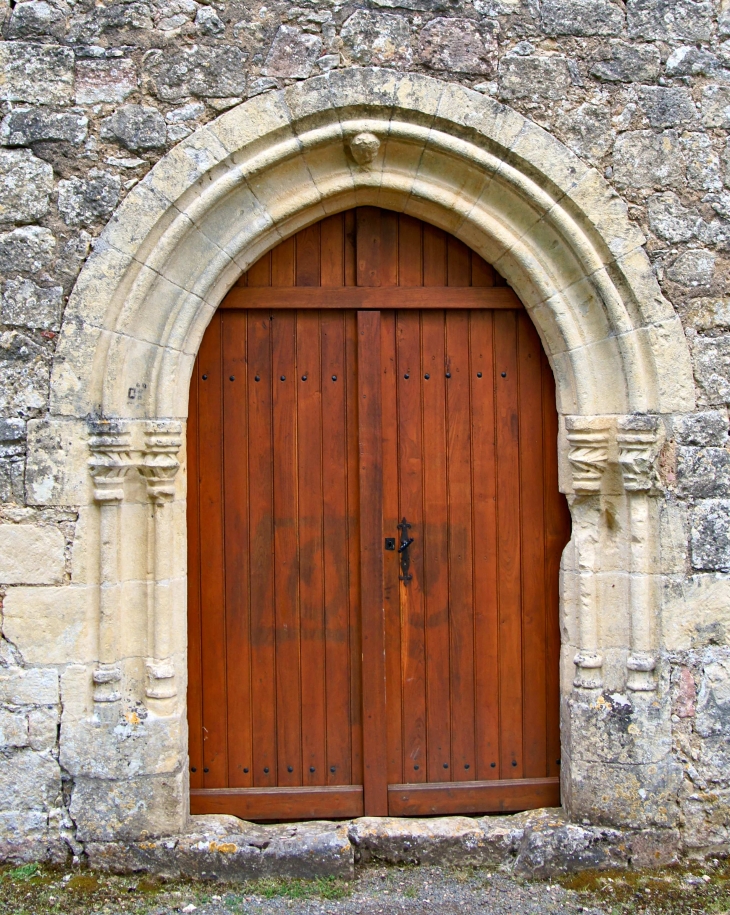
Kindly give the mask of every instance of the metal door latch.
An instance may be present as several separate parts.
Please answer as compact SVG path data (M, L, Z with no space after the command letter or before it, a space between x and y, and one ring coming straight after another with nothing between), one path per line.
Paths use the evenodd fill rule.
M414 541L414 538L408 536L408 531L411 527L404 516L398 527L401 532L401 542L398 551L401 557L401 568L402 574L399 579L406 584L414 578L409 571L410 563L409 548Z
M396 547L396 538L385 538L385 551L395 551Z

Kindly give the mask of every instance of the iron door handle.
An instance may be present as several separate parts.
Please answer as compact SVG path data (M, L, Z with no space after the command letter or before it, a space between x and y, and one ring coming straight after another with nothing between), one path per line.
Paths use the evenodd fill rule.
M401 573L400 579L406 586L413 577L409 571L410 565L410 561L409 548L414 541L414 538L408 536L408 531L411 526L404 516L398 527L401 532L401 543L398 550L401 558Z

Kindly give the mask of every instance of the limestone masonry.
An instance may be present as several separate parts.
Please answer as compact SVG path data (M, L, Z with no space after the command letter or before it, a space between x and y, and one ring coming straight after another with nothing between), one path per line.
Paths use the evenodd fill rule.
M606 850L584 862L652 861L730 851L730 225L730 0L337 0L197 2L193 0L3 0L0 73L0 859L18 861L85 856L103 866L183 868L164 851L236 832L228 821L189 823L185 699L185 423L190 370L205 326L229 286L263 251L327 213L366 203L408 211L455 234L498 267L529 308L555 372L560 415L561 486L571 505L574 526L561 577L563 813L555 821L566 841ZM270 859L301 836L301 848L346 862L380 836L388 861L409 859L397 822L356 825L279 830ZM529 839L528 814L510 824L457 818L455 832L503 837L520 861L543 860L542 832ZM411 826L424 849L432 839Z

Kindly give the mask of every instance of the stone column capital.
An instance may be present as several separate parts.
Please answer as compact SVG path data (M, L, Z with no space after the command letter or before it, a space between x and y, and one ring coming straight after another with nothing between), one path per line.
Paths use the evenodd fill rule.
M656 479L655 464L658 452L658 418L649 415L635 414L619 418L617 425L618 460L622 475L624 488L627 493L636 492L649 492L653 487Z
M100 503L121 502L124 498L123 480L127 473L134 466L130 432L124 425L114 421L95 421L89 424L90 431L89 444L91 455L88 461L89 471L94 481L94 500Z
M566 421L567 440L569 445L568 458L572 473L573 491L579 496L595 494L600 491L602 476L608 464L608 453L610 426L608 420L601 417L567 416Z
M174 481L180 466L177 455L182 444L182 425L176 421L157 421L144 424L144 442L138 465L139 472L145 480L149 497L157 504L171 501L174 497Z

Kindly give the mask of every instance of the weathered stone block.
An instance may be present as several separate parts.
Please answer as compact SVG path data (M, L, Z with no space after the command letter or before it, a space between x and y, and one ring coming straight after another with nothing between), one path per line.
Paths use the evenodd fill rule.
M0 709L0 751L9 749L25 747L29 745L28 722L27 716L25 712L11 711Z
M25 460L25 421L18 419L0 419L0 502L9 503L21 503L23 499Z
M309 34L291 26L281 25L278 30L266 60L263 72L265 76L287 78L307 78L311 73L315 62L322 52L322 39L317 35Z
M712 282L715 264L715 257L712 252L701 249L694 249L682 253L667 270L666 275L673 282L692 288L708 285Z
M700 570L717 571L730 571L730 499L708 499L693 507L691 514L691 555L693 568Z
M603 52L603 56L594 63L590 71L592 77L604 82L630 82L649 83L656 79L660 72L660 55L658 50L652 45L631 44L620 40L612 40L607 50Z
M215 47L200 46L174 51L152 50L143 58L143 81L148 90L162 100L174 102L191 96L219 98L245 96L246 80L245 62L246 54L238 48L227 45L219 45Z
M4 602L4 633L18 648L26 662L32 664L64 664L76 661L85 661L90 658L92 651L94 628L92 615L94 599L91 589L67 586L26 587L20 586L9 589Z
M97 169L91 169L88 173L88 179L73 177L67 180L60 180L58 187L58 209L65 223L70 226L92 226L101 221L108 219L118 202L121 185L120 177Z
M52 708L36 708L29 711L27 716L28 742L31 748L36 751L55 750L58 743L58 731L59 715L57 706Z
M544 32L551 36L569 35L580 36L605 35L620 35L624 28L625 18L623 10L619 4L608 0L543 0L541 7L541 25Z
M679 445L709 446L725 446L728 442L728 414L724 411L706 411L681 417L674 422L674 438Z
M501 97L507 100L523 98L541 98L553 100L564 98L571 84L571 75L567 58L558 55L550 56L530 56L508 55L502 58L499 67L499 88Z
M617 138L614 148L614 179L618 187L651 188L660 188L677 186L683 181L685 164L678 136L672 129L656 135L653 131L628 131Z
M479 820L464 816L450 816L427 819L418 819L387 817L364 817L354 820L349 827L349 838L357 850L359 862L366 863L374 860L394 864L427 864L474 866L501 863L510 851L515 851L522 837L521 823L514 824L494 841L485 841L484 830ZM487 821L488 828L494 825Z
M0 333L0 376L3 380L0 390L0 410L5 411L7 415L31 416L47 406L50 375L50 353L26 336L13 330Z
M204 6L198 9L195 19L196 26L200 34L214 37L222 35L225 31L225 26L213 8Z
M341 37L344 44L344 53L354 63L401 68L409 68L413 58L410 27L407 20L397 15L358 10L345 21L341 31Z
M60 320L63 301L63 289L59 286L44 288L38 286L31 280L7 280L3 287L2 298L2 321L7 324L35 328L58 330L60 326Z
M703 89L701 106L703 123L706 127L717 128L730 128L730 86L707 86Z
M0 669L0 704L8 706L56 706L59 701L59 687L58 674L54 668L30 668L6 667Z
M184 830L187 786L182 772L171 776L157 776L127 779L121 781L81 778L76 779L69 812L77 826L77 838L83 842L100 842L129 839L135 840L180 834Z
M650 227L657 236L671 243L684 242L688 241L697 235L702 222L701 218L697 212L684 207L675 193L671 192L666 192L654 196L649 199L647 206Z
M16 41L0 43L0 99L9 101L48 105L61 105L70 103L73 97L74 71L74 54L70 49Z
M473 20L457 18L434 18L422 29L419 38L419 57L423 63L435 70L444 70L450 73L466 73L493 76L496 71L497 57L497 43L491 35L484 35Z
M697 131L693 131L682 135L681 142L687 164L687 184L689 188L700 191L720 190L723 184L719 157L715 153L710 137Z
M641 87L639 91L639 98L641 106L651 126L657 128L675 127L690 124L696 120L697 114L691 94L686 89L670 87Z
M66 28L66 18L64 9L60 9L43 0L31 0L31 2L24 2L16 4L13 10L7 33L7 38L12 40L23 39L34 39L51 37L58 39L64 35Z
M706 49L690 46L683 46L673 51L667 59L665 69L667 76L675 77L688 76L711 76L722 66L717 57Z
M59 766L49 753L38 753L29 749L22 749L15 752L6 753L0 768L0 810L6 811L29 810L46 810L59 804L61 789L61 775Z
M102 139L108 139L117 140L127 148L133 151L152 149L165 145L166 139L166 127L165 120L160 112L156 108L137 105L126 105L117 109L112 116L103 120L100 127L100 135Z
M35 226L28 226L15 229L9 232L0 234L0 271L6 275L19 272L24 273L36 274L51 262L55 253L56 240L52 233L49 229Z
M138 76L136 67L133 61L119 58L107 60L80 60L76 66L76 103L83 105L91 105L103 102L122 102L138 88Z
M628 27L630 36L656 40L685 40L701 42L709 40L712 28L713 6L711 0L628 0L627 5Z
M603 106L586 103L573 111L567 112L558 118L558 125L565 138L568 145L580 156L593 160L600 159L611 151L616 136L612 128L610 112Z
M63 581L65 540L60 530L53 527L43 527L31 524L0 524L0 583L9 585L20 584L54 584Z
M683 495L698 498L724 498L730 496L730 452L724 448L702 448L683 446L678 448L677 459L677 479L678 491Z
M77 146L86 139L88 128L88 118L80 112L54 112L39 108L20 108L11 112L4 118L0 127L0 138L5 146L28 146L39 141L65 141Z
M28 463L26 477L26 494L29 505L53 505L70 506L87 503L91 497L90 479L86 462L89 456L85 421L33 420L28 425Z
M730 335L724 334L715 337L695 336L691 341L695 378L705 403L710 405L730 403Z
M0 150L0 224L33 222L45 215L49 207L48 197L53 188L53 169L49 164L34 156L30 150Z

